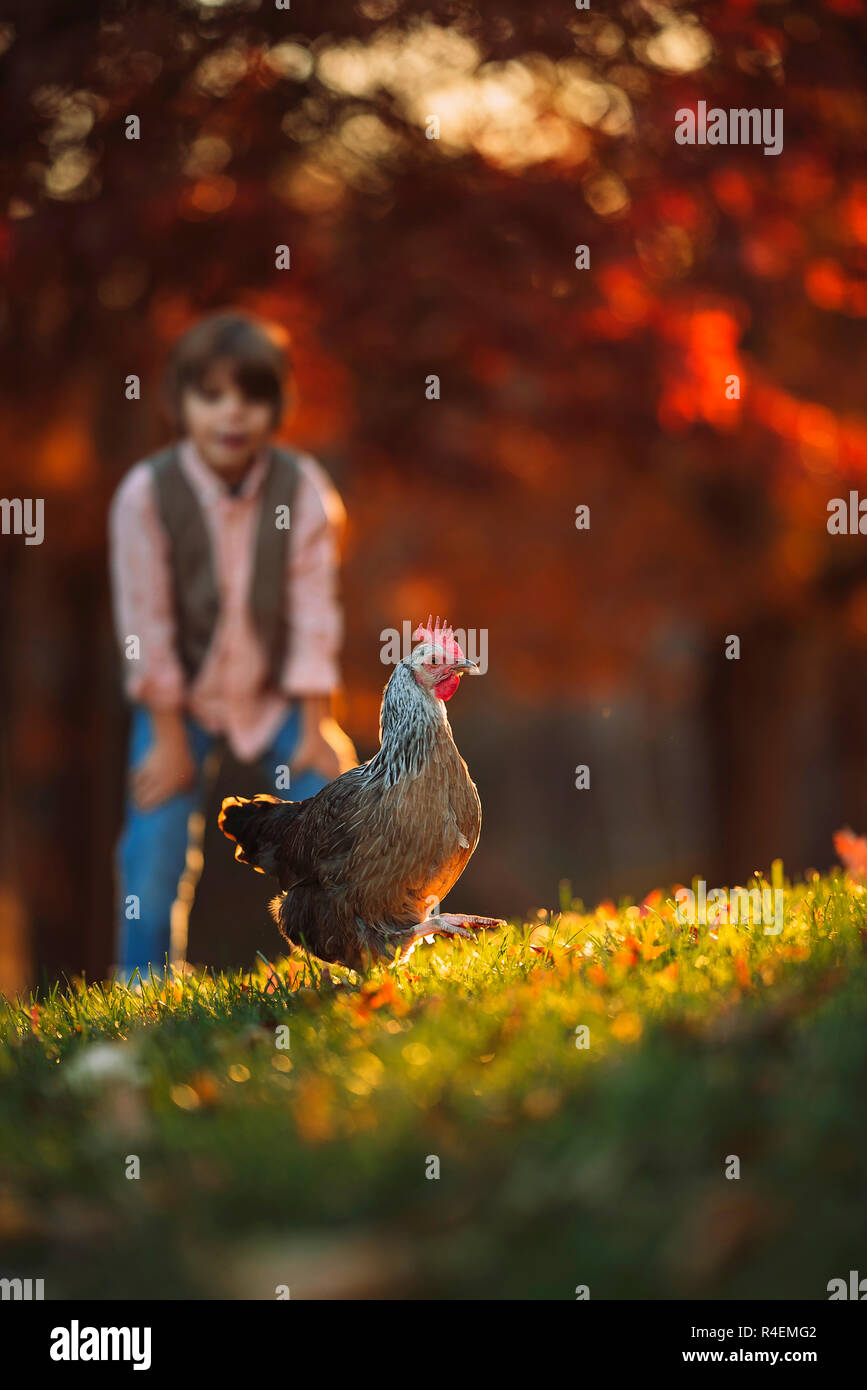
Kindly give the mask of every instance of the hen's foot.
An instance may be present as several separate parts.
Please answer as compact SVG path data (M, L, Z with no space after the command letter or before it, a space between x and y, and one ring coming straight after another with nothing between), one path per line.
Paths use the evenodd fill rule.
M471 927L479 929L488 929L502 927L507 925L503 919L463 914L444 913L428 919L422 926L427 926L430 922L434 922L446 924L446 928L450 927L456 929L464 927ZM465 934L458 930L457 934Z
M460 937L471 941L475 939L475 929L488 929L506 926L505 922L501 919L462 914L443 913L431 916L420 923L406 942L401 952L398 963L406 961L420 941L437 936Z

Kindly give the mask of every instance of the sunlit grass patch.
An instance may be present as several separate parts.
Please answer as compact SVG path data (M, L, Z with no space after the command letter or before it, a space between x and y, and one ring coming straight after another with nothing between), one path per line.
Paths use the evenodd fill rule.
M865 1058L867 914L863 887L839 873L786 886L782 931L724 921L710 928L679 923L674 891L587 911L564 889L560 911L465 943L439 940L398 969L377 968L367 978L302 956L257 964L248 972L189 971L127 985L80 983L0 1006L0 1232L12 1257L51 1272L57 1296L68 1292L70 1251L86 1251L76 1290L87 1296L275 1296L266 1273L283 1259L303 1296L330 1284L335 1296L347 1291L344 1252L352 1293L568 1297L577 1282L590 1283L598 1295L820 1296L835 1267L856 1267L849 1206L865 1196ZM743 1165L739 1182L724 1179L724 1160L735 1153ZM366 1268L359 1251L389 1250ZM738 1207L737 1221L721 1220L726 1204Z

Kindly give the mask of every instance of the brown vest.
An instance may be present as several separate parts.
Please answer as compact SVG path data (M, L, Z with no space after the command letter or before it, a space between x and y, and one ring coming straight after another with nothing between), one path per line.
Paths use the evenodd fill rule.
M177 651L190 681L201 667L213 637L219 613L220 599L209 534L201 506L182 468L177 446L172 446L149 459L153 473L159 516L169 541L169 554L173 582ZM290 530L277 528L277 506L292 507L299 474L297 455L285 448L272 448L263 486L249 600L254 623L265 648L271 681L277 687L288 649L289 639L285 596Z

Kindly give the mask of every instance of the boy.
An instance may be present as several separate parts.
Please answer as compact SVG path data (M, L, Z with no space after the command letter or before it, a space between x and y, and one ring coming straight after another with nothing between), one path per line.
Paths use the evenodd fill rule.
M271 330L242 314L225 313L204 318L180 339L170 359L165 386L180 442L133 467L117 489L110 511L110 556L115 619L125 663L126 694L133 701L129 796L118 853L120 885L119 963L124 973L164 968L166 956L183 960L186 942L171 941L171 911L186 862L189 816L203 804L206 757L223 738L242 761L261 760L267 787L278 793L277 769L290 766L289 798L303 800L358 761L351 742L331 716L331 696L337 684L341 615L335 594L338 543L346 513L333 486L314 459L271 443L283 411L286 359Z

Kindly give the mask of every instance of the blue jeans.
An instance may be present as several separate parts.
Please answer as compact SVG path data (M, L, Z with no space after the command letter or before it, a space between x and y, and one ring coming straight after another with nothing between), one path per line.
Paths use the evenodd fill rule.
M119 893L118 965L127 980L137 967L146 978L151 964L155 973L164 971L166 960L184 959L186 947L186 923L201 865L202 809L209 783L210 757L220 746L220 739L186 716L186 725L196 773L194 786L145 811L128 796L123 830L117 849ZM295 704L260 759L266 780L262 790L275 791L275 767L289 764L300 737L300 710ZM152 744L152 726L149 711L140 705L133 708L129 755L130 769L140 762ZM328 780L310 769L291 779L291 788L281 794L293 800L304 800L323 788Z

